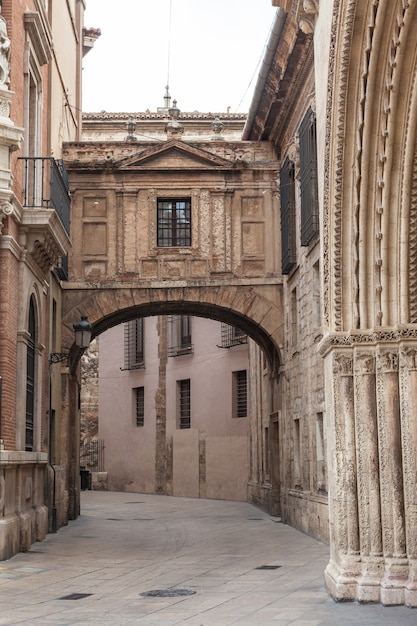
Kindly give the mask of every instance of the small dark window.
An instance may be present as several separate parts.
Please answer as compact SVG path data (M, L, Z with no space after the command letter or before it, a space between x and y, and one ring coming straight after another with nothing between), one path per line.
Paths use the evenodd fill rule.
M144 387L142 386L134 389L135 397L135 405L136 427L144 427Z
M295 209L295 174L294 163L287 158L285 161L280 173L281 220L282 259L282 273L287 275L296 264Z
M144 368L144 321L142 317L125 323L124 328L124 369L128 370Z
M301 246L308 246L317 236L319 232L319 214L318 195L317 172L317 154L316 121L315 114L309 109L301 124L299 132L300 148L300 169L301 201Z
M179 425L180 429L189 429L191 426L191 406L190 383L190 379L186 379L178 381L179 401Z
M178 247L191 246L191 203L190 199L158 199L157 206L157 245L160 247Z
M247 417L247 374L246 370L241 370L233 373L233 417L238 418Z

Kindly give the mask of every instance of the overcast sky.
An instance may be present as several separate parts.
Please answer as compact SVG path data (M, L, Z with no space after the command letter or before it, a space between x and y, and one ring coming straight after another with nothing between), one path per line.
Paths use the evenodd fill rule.
M83 110L87 112L107 111L112 112L138 112L163 106L163 98L168 77L172 100L176 99L182 111L226 112L229 106L231 112L248 112L259 69L276 11L269 0L120 0L87 0L85 27L101 28L102 34L83 61Z

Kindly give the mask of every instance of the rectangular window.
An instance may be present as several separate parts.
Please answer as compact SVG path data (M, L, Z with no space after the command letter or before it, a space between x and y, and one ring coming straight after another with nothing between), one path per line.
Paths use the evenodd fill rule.
M234 346L243 344L247 344L247 334L241 329L222 322L221 325L221 348L230 348Z
M142 386L134 389L135 401L135 411L136 427L144 427L144 387Z
M191 426L191 406L190 383L190 379L187 379L178 381L179 403L179 429L189 429Z
M124 326L124 369L126 370L139 369L144 367L144 321L142 317L125 323Z
M239 371L233 372L233 418L242 418L247 417L247 370L241 370Z
M294 163L287 158L285 161L280 173L281 221L282 259L282 274L289 274L291 270L296 264L295 209L295 170Z
M158 199L157 204L157 245L160 247L178 247L191 246L191 201L188 197L187 199Z
M307 246L319 234L319 214L318 195L317 172L317 151L316 128L316 120L315 115L310 107L302 122L299 130L300 150L300 174L301 196L301 246Z
M178 356L192 353L193 349L192 338L192 316L184 315L174 315L169 317L168 321L169 323L169 339L168 356Z

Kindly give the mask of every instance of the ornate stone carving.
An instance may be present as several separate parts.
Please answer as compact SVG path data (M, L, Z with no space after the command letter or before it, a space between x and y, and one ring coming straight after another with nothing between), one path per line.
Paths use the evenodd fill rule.
M222 132L224 127L224 123L217 117L213 120L212 127L215 134L214 139L219 140L223 138L220 136Z
M4 85L8 87L10 80L9 76L10 72L10 47L11 43L8 37L6 21L2 15L0 15L0 85ZM1 4L0 6L0 12L1 10Z
M300 8L299 19L299 25L301 30L306 34L310 34L314 32L315 18L318 12L319 0L303 0L303 4Z
M409 219L409 266L408 270L409 294L409 321L413 323L417 323L417 144L416 146L413 162L413 170L410 196ZM414 76L414 83L417 81L416 74Z
M400 354L402 358L406 364L408 371L417 371L417 348L406 348L402 349Z
M345 376L353 376L353 361L351 356L348 356L342 353L336 353L334 359L334 365L333 370L336 375Z
M176 138L179 140L184 132L184 127L179 121L179 116L181 112L177 106L177 102L175 99L173 102L173 107L169 109L170 122L167 123L166 128L167 138L170 139Z
M331 349L344 346L365 345L383 343L397 343L402 340L417 339L417 326L410 326L398 327L388 331L368 331L345 333L337 333L326 336L320 344L319 348L321 356L325 356Z
M382 371L386 373L391 372L398 372L399 366L399 357L397 352L389 351L385 352L385 351L379 354L379 367Z
M4 202L0 203L0 235L2 234L3 224L3 222L4 218L9 216L13 214L13 205L9 202L5 201L7 202Z
M288 159L294 163L295 172L295 177L298 181L300 178L300 152L299 137L297 133L288 144L287 153Z
M360 353L356 356L355 363L355 373L360 375L375 374L375 355L368 353Z

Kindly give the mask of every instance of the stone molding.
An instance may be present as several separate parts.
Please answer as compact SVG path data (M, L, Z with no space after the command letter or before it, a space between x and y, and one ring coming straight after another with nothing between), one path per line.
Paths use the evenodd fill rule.
M407 325L407 326L374 330L352 331L344 333L335 333L325 336L319 344L319 352L324 357L331 351L337 348L345 347L349 348L354 346L369 345L374 346L381 343L398 344L401 342L413 341L417 341L417 325Z
M41 19L40 14L36 11L26 11L24 14L24 20L25 28L29 35L36 54L37 60L41 66L47 63L52 57L52 48L51 50L52 35L47 28L46 23Z

